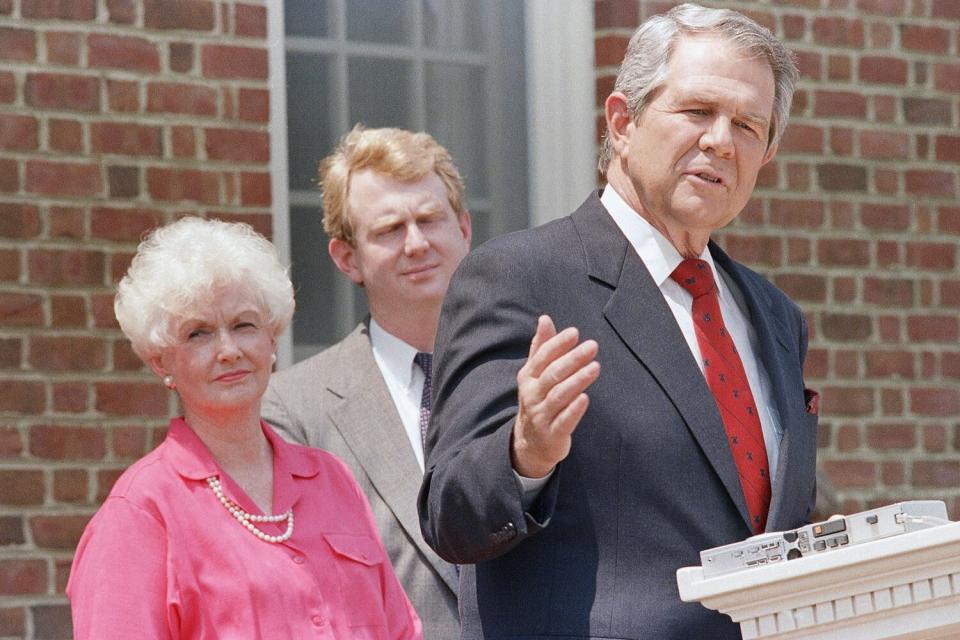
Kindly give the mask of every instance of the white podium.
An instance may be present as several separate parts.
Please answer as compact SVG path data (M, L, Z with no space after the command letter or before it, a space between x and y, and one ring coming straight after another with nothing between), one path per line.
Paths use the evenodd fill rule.
M705 578L701 566L678 569L677 578L681 599L688 602L695 601L729 616L740 625L744 640L764 639L795 640L960 640L960 521L785 562L755 567L729 574Z

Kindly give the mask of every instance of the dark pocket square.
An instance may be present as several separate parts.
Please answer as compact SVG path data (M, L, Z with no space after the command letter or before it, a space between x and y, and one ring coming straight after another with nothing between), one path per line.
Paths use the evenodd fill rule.
M820 394L816 391L809 388L805 388L804 391L806 407L806 413L813 415L819 416L820 402Z

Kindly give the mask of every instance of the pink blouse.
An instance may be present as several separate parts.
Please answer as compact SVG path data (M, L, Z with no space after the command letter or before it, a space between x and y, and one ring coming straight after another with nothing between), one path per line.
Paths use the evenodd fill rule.
M262 423L274 453L273 509L278 515L293 507L294 533L288 541L276 544L263 541L246 529L225 509L206 482L208 476L219 475L224 494L249 513L262 513L245 493L218 466L209 451L181 417L173 420L164 443L129 468L119 479L104 504L86 527L75 556L67 589L71 602L76 640L257 638L270 639L420 639L422 625L396 578L377 533L369 505L346 465L327 452L287 443ZM281 535L287 528L286 522L257 524L268 535Z

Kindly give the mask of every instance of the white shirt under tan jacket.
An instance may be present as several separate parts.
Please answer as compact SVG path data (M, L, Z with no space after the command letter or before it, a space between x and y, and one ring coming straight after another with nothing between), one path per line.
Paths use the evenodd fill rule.
M351 469L368 498L384 544L401 584L423 623L425 640L441 640L460 637L457 607L457 576L454 566L443 561L425 544L420 530L416 503L422 477L422 467L373 352L368 325L362 322L344 339L321 353L273 375L262 405L262 416L288 440L325 449L340 457Z

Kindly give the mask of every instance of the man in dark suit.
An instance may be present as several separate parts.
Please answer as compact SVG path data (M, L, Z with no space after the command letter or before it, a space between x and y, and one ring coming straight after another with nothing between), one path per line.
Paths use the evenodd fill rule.
M737 626L724 616L678 599L675 570L699 562L700 550L805 523L814 504L816 415L802 379L807 337L802 313L781 291L710 243L710 233L732 221L749 200L760 168L773 157L788 116L796 74L791 55L767 30L738 13L684 5L646 21L633 36L614 90L606 101L607 136L600 162L609 184L567 218L483 244L461 263L445 299L436 345L433 417L427 440L428 462L418 504L424 537L442 558L461 564L462 638L605 638L665 640L723 640L741 637Z
M416 498L423 472L422 439L428 417L429 364L441 303L453 272L470 247L471 221L465 206L463 182L448 152L429 135L390 128L368 130L358 126L343 139L336 151L321 164L325 230L330 238L328 250L337 267L366 292L371 316L342 341L315 356L273 375L263 402L262 415L288 439L334 452L348 464L369 500L382 540L399 579L422 621L426 640L445 640L459 634L456 568L438 557L423 541L416 513Z

